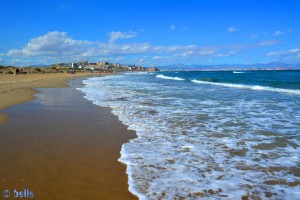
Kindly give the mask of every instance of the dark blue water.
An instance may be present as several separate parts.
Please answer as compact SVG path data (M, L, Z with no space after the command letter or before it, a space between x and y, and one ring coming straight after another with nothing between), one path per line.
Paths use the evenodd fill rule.
M300 89L300 70L298 71L209 71L187 72L161 72L162 75L173 77L179 77L188 80L195 80L211 82L220 83L228 83L237 84L250 85L254 86L255 85L273 87L277 88L290 89Z

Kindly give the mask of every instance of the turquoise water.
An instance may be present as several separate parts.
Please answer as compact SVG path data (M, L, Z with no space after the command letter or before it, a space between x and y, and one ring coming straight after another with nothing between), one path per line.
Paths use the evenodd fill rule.
M123 145L120 161L126 164L129 181L130 191L141 199L200 199L240 199L245 196L255 199L299 199L300 195L299 163L300 131L300 71L246 71L244 72L170 72L148 73L130 73L111 76L90 78L84 82L85 86L79 89L84 93L85 97L97 105L112 108L112 112L125 124L131 129L137 132L138 137Z

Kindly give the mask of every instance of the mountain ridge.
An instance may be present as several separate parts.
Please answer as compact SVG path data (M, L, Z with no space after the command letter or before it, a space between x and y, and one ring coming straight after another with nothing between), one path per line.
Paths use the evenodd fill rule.
M294 63L292 64L280 62L268 62L270 63L265 63L245 64L225 64L211 65L191 64L189 65L181 63L168 65L158 66L157 67L162 70L178 70L182 71L191 70L300 70L300 63Z

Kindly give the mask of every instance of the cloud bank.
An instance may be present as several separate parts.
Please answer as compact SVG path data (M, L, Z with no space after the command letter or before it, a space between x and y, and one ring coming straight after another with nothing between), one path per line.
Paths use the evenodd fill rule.
M298 48L293 48L293 49L281 51L274 51L267 53L267 56L272 57L274 57L280 60L291 61L296 61L300 59L300 49Z
M148 42L136 43L125 39L129 39L138 37L138 33L130 31L129 32L113 31L108 34L108 42L79 40L74 39L65 32L53 31L55 32L49 32L44 35L31 39L25 47L21 49L12 49L7 52L5 56L19 59L23 58L27 60L31 58L39 59L41 61L45 61L54 63L60 61L71 61L83 59L99 60L105 58L109 60L132 62L139 61L140 63L149 64L153 62L182 61L187 59L194 60L205 59L230 57L242 51L253 48L257 48L267 46L277 45L278 41L274 40L268 41L264 41L248 44L250 43L237 44L218 46L204 46L192 44L190 45L153 45ZM236 31L236 29L232 28L231 32ZM123 59L129 57L132 59Z
M7 54L8 56L19 57L34 57L39 56L43 57L43 56L56 58L57 57L61 57L63 58L69 56L73 56L81 53L82 52L87 50L90 45L92 45L92 42L80 40L75 40L68 36L66 32L60 32L54 31L56 32L50 32L42 36L35 38L31 39L27 46L20 50L14 49L10 50Z

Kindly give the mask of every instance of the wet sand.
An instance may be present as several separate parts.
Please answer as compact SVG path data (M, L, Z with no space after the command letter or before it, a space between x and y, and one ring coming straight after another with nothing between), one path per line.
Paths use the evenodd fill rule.
M66 73L49 73L47 74L30 74L18 75L4 74L0 74L0 110L16 104L20 103L34 99L34 94L38 92L32 88L48 88L67 87L66 82L76 77L81 77L92 76L95 74L87 73L68 74ZM0 115L0 123L3 116L4 115Z
M75 79L70 82L71 88L53 88L37 89L41 92L35 95L37 99L10 107L1 111L10 118L4 123L0 124L0 192L8 188L13 196L13 189L20 191L26 189L33 191L35 199L131 199L138 199L128 191L127 176L125 172L126 166L117 161L120 156L121 145L130 139L135 137L135 132L127 130L127 127L121 124L116 117L111 114L109 109L96 106L83 98L83 94L74 88L81 87L81 79Z

